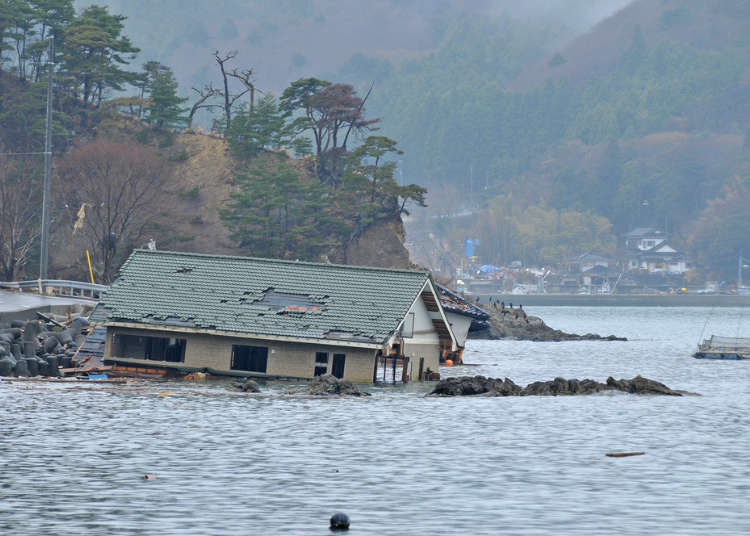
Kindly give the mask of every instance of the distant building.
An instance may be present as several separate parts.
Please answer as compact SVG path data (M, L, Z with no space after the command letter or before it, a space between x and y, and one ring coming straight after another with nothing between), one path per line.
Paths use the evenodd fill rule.
M664 273L681 275L688 271L688 260L685 254L669 244L665 232L651 228L637 228L625 235L625 266L627 270L632 271L640 270L652 273Z
M650 250L665 241L666 241L666 236L664 232L653 228L636 228L625 235L625 248L629 250L636 250L645 251Z
M408 376L415 381L429 370L437 373L441 354L460 350L431 278L427 272L160 251L135 250L124 264L116 281L103 297L92 315L92 323L106 327L105 363L131 367L146 366L188 372L201 370L216 374L242 376L307 378L328 373L355 382L372 382L380 355L403 355Z
M575 258L569 264L568 272L586 272L596 267L608 268L612 263L610 260L602 256L588 252Z

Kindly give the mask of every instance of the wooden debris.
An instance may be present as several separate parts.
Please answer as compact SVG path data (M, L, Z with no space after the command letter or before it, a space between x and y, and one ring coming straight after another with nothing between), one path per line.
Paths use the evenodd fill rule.
M623 457L636 456L643 455L646 453L644 452L615 452L613 453L606 453L605 455L608 457Z

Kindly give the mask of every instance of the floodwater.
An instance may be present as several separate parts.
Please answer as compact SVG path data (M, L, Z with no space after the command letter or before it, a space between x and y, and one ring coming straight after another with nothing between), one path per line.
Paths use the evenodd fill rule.
M228 394L224 385L192 385L176 382L143 385L137 392L119 386L72 388L61 384L0 383L0 534L142 534L146 535L328 534L328 518L339 510L352 518L351 535L452 534L750 534L750 411L750 362L693 360L690 356L702 332L727 335L750 334L750 321L739 309L677 308L557 308L529 308L556 328L627 336L631 341L538 343L505 341L471 341L464 360L479 365L443 369L442 374L481 374L511 378L518 383L564 377L603 379L643 375L703 396L663 397L607 393L577 397L424 398L430 384L374 389L367 399L318 399ZM646 451L644 456L611 459L603 454L614 451ZM264 388L277 394L287 387L274 382ZM156 480L143 480L144 473L155 473Z

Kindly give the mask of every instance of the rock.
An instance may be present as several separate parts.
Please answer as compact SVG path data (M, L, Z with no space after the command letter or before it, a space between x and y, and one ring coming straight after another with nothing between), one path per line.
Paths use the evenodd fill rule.
M551 381L545 381L533 382L522 388L507 378L503 380L481 376L445 378L438 383L428 396L471 396L475 395L496 396L542 396L585 395L610 390L616 390L634 394L655 394L675 396L682 396L683 391L673 390L659 382L638 376L630 380L624 379L619 380L609 377L605 384L588 379L581 380L558 377Z
M23 342L35 341L36 343L38 337L41 332L41 324L37 321L28 321L25 325L23 335Z
M674 390L659 382L645 378L639 375L630 380L623 379L616 380L610 376L607 380L607 385L611 388L630 393L637 394L659 394L673 396L682 396L683 392Z
M65 346L73 342L73 337L68 329L60 332L55 332L54 335L61 345Z
M317 396L342 395L345 396L370 396L370 394L359 390L357 386L351 382L339 379L334 376L329 374L325 374L317 377L311 382L307 390L309 394Z
M14 320L10 323L11 328L17 328L23 330L26 324L26 322L22 320Z
M22 352L22 348L21 344L13 344L11 349L13 355L16 359L17 360L21 358L23 354Z
M26 357L21 361L25 361L27 368L29 376L33 377L39 375L39 363L35 357Z
M0 377L4 377L11 376L16 363L9 357L2 357L0 360Z
M39 345L38 341L36 339L32 340L23 342L23 355L27 357L35 356Z
M43 346L45 353L54 353L60 345L60 344L57 338L51 336L46 339Z
M489 328L470 332L469 337L475 339L504 339L542 341L552 341L556 342L563 341L592 340L623 341L628 339L610 335L605 337L590 333L583 335L573 334L554 329L546 325L541 318L534 316L528 316L523 310L515 309L506 308L500 309L487 308L486 312L490 313Z
M244 383L238 383L233 385L238 389L244 392L259 393L260 389L256 381L251 379L247 379Z
M53 355L49 355L45 357L46 367L44 373L46 376L55 377L59 376L58 361L57 356Z
M19 359L16 364L15 369L15 375L20 377L24 377L29 376L29 371L26 359Z

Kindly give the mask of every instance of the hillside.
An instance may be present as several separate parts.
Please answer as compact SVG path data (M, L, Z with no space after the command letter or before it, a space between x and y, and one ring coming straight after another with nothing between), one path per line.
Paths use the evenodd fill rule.
M126 31L142 49L141 60L155 59L172 67L181 86L188 92L191 85L202 85L217 72L211 56L214 50L237 50L242 61L253 68L259 88L278 93L292 80L315 73L336 73L352 58L362 55L384 61L389 69L406 61L420 58L432 52L452 26L454 20L464 15L491 20L508 15L521 19L532 18L558 22L551 38L559 43L589 28L603 17L626 4L630 0L609 0L592 3L588 0L528 0L521 2L510 0L446 0L434 1L408 0L377 2L342 2L335 0L278 1L250 0L222 0L214 2L193 2L187 10L182 0L106 0L98 2L77 0L78 8L94 3L108 6L112 12L126 15Z
M162 139L154 139L150 148L159 152L166 174L164 181L174 193L160 209L165 213L139 242L128 245L132 247L145 247L152 238L159 249L176 250L191 252L253 256L254 252L238 244L220 217L220 211L227 206L232 192L237 190L233 175L235 168L242 164L232 157L225 140L217 136L189 131L175 135L167 148ZM403 244L404 236L403 225L399 218L368 227L359 237L348 242L341 242L327 249L323 257L306 259L320 261L327 259L337 263L395 268L406 268L412 266L408 253ZM87 237L74 232L75 212L60 207L51 238L51 272L55 278L87 279L84 250L90 247ZM122 118L98 126L94 138L99 141L129 144L144 127L137 122ZM287 158L270 153L256 157L254 164ZM303 161L291 162L300 173L307 173ZM88 143L85 138L73 143ZM101 260L95 257L94 262L96 267Z
M408 180L422 180L431 187L431 217L409 223L416 236L435 231L453 252L460 252L466 237L484 237L478 253L485 262L503 264L517 259L532 263L549 262L548 258L527 253L533 249L514 223L504 238L488 229L495 225L486 210L511 198L514 209L567 210L604 216L612 225L612 242L601 250L614 250L614 240L635 226L664 227L676 243L705 259L694 239L696 223L713 200L721 197L736 178L747 173L750 114L750 12L746 2L635 1L568 44L546 52L532 41L540 29L511 24L512 31L502 31L498 25L473 23L434 53L401 69L382 86L371 107L382 115L398 108L389 125L406 150L403 171ZM488 214L467 225L434 218L464 210ZM725 244L725 260L750 245L733 240ZM714 276L733 267L710 261ZM459 73L454 83L446 83L446 73ZM511 246L494 247L499 240Z
M658 2L647 0L637 0L598 24L591 30L560 49L541 59L518 76L508 87L508 91L526 91L550 81L565 79L580 82L589 78L610 73L621 64L638 27L649 47L656 47L665 43L677 43L704 50L721 50L731 45L744 50L746 60L750 52L747 21L750 16L750 4L741 0L712 0L706 1L686 0L669 0Z

